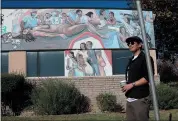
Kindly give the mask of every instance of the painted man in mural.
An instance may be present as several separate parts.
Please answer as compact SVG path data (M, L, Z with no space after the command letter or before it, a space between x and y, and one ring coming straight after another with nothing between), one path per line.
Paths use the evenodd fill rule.
M87 41L86 44L86 46L88 50L87 49L88 55L88 61L91 66L92 66L93 70L93 76L99 76L100 74L99 69L98 65L99 67L99 65L95 51L95 50L92 49L93 43L91 41Z
M25 29L33 29L33 28L38 26L37 13L37 11L36 10L32 10L30 14L30 15L24 17L22 21L21 22L21 30L23 31Z
M108 25L115 25L117 21L116 20L115 15L114 17L114 12L111 11L109 14L109 18L107 22Z

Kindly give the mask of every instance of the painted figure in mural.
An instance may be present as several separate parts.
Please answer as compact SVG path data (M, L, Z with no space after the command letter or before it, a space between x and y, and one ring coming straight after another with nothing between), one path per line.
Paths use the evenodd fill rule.
M37 19L38 25L42 25L43 23L42 19L40 15L37 15Z
M106 76L106 74L104 68L106 65L106 64L102 56L102 54L101 50L97 50L99 51L96 51L97 60L99 65L100 76Z
M94 26L90 23L91 21L90 22L91 18L90 20L88 19L90 18L85 15L83 15L81 10L76 10L77 18L75 22L77 24L85 24L86 25L88 30L93 33L96 34L102 38L109 38L105 35L101 35ZM92 13L90 13L90 14L92 18Z
M105 9L101 9L99 13L100 25L97 26L100 28L104 27L107 23L107 18Z
M29 29L27 28L33 29L33 28L38 26L37 13L37 11L36 10L32 10L30 14L30 15L24 17L22 21L21 22L21 28L22 32L24 29Z
M98 63L96 55L95 50L92 49L93 43L91 41L87 41L86 44L87 51L88 57L88 63L92 66L93 70L93 76L99 76L100 74L98 65L100 64Z
M68 35L69 37L79 33L85 29L86 27L86 25L84 24L75 25L65 24L60 24L56 25L43 25L36 27L34 27L36 28L25 30L29 32L24 32L24 34L27 33L31 33L34 37L38 32L38 36L40 33L40 35L52 37L60 36L60 38L61 36L64 40Z
M139 36L141 31L140 30L140 26L132 21L132 15L128 14L122 14L121 12L121 15L123 15L123 19L122 23L123 23L126 29L130 36Z
M61 22L63 24L75 25L75 23L69 16L68 17L66 13L62 13L62 17Z
M74 52L70 51L68 55L69 57L67 60L67 64L66 69L69 70L68 75L69 76L75 76L76 75L76 71L75 71L77 67L77 60L74 54Z
M51 16L52 16L50 13L46 13L44 19L45 25L51 25L52 24L51 20Z
M145 20L145 27L147 35L147 40L149 44L150 47L154 46L151 44L151 40L155 39L152 37L153 33L152 29L153 31L153 27L150 25L152 25L155 18L155 17L156 16L151 14L151 16L149 12L146 12L146 15L144 16Z
M122 27L121 25L120 30L118 34L119 38L122 42L126 42L125 41L129 36L129 34L127 32L125 27L123 25Z
M92 68L86 60L85 62L85 59L82 54L79 54L78 57L78 65L79 71L80 69L83 73L83 76L92 76L93 72L93 69Z
M115 25L117 21L116 20L115 15L114 17L114 12L111 11L109 14L109 18L107 22L108 25Z
M125 41L129 36L129 33L127 32L125 27L123 26L122 25L119 29L119 31L117 31L117 36L118 42L120 46L120 47L125 48L127 48L128 47Z
M51 24L56 25L56 24L60 24L61 22L61 20L59 15L59 11L54 11L50 14L52 15L51 18Z
M77 55L77 60L79 60L79 55L82 55L83 60L86 66L85 70L86 69L89 71L86 72L88 76L94 75L93 74L93 69L89 62L88 61L89 56L88 53L87 48L85 43L81 43L80 45L80 49L82 49L78 51L76 57ZM92 72L92 73L91 74L91 72Z

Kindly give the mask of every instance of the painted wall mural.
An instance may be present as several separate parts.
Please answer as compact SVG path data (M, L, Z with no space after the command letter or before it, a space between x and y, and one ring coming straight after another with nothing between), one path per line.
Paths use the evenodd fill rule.
M112 74L112 62L111 51L109 50L96 50L90 49L92 50L86 50L86 46L91 46L91 41L87 41L86 43L82 42L81 45L82 50L71 50L65 51L65 76L73 76L77 77L88 76L111 76Z
M84 39L92 41L94 44L93 49L98 49L105 48L109 49L116 48L127 48L125 41L127 37L135 35L141 37L141 31L139 23L137 11L129 10L100 9L2 9L2 13L1 18L3 21L1 27L2 30L1 35L2 50L24 50L47 49L70 49L72 45L74 49L80 49L79 42ZM151 11L143 11L147 36L147 40L151 48L155 48L155 42L153 24L154 16ZM97 44L99 41L102 46Z

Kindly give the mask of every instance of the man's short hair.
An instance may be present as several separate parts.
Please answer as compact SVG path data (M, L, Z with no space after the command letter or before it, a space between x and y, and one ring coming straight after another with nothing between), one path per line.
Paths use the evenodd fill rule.
M76 9L76 14L80 12L82 12L82 10L78 9L77 11Z
M87 41L88 44L89 42L92 46L94 44L90 41Z

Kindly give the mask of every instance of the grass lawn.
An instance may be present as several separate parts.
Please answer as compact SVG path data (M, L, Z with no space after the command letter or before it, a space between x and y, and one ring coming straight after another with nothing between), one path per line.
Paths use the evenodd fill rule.
M41 116L25 117L2 117L1 120L4 121L94 121L98 120L105 121L103 120L108 121L117 121L121 120L120 121L125 119L125 113L103 113L101 114L87 114L71 115L59 115L53 116L55 115ZM172 120L178 120L178 109L176 110L170 110L164 111L160 111L160 116L161 120L168 121L169 117L169 114L172 113ZM151 120L155 119L154 118L154 114L152 110L150 114Z

